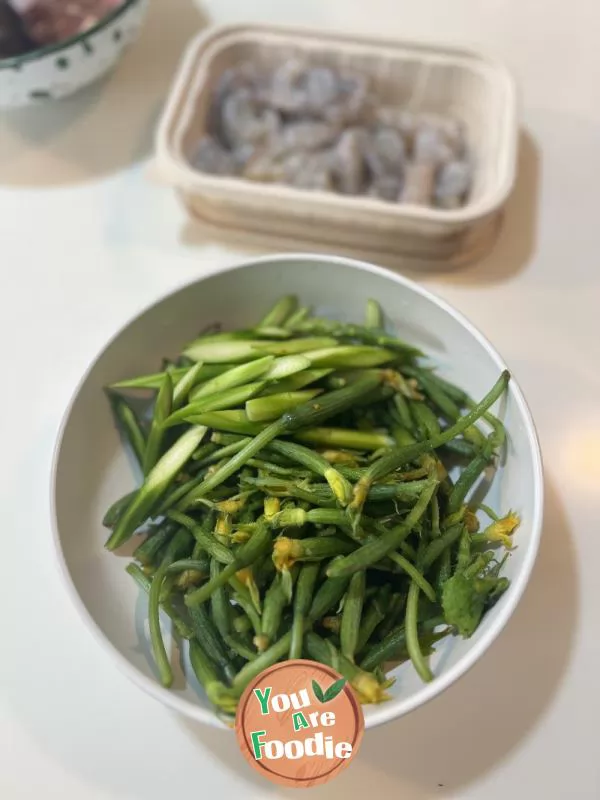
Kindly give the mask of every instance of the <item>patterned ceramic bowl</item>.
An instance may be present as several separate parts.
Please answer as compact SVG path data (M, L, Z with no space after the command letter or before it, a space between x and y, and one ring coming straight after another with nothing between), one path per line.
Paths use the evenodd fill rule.
M137 36L147 8L148 0L125 0L118 8L105 16L95 25L84 32L59 43L51 45L20 55L0 60L0 108L20 107L65 97L72 94L103 76L116 64L124 50Z

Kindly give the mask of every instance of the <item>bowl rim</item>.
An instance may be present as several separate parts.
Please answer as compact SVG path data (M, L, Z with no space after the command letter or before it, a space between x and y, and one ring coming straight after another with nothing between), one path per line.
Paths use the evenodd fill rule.
M5 69L18 69L22 64L42 58L47 55L58 53L63 50L86 39L87 37L95 34L115 20L129 8L143 0L124 0L120 5L100 18L93 26L73 36L55 43L46 45L31 51L4 59L0 59L0 70Z
M50 478L50 508L53 548L62 582L81 619L101 648L113 657L119 670L144 691L170 708L199 722L221 728L229 727L211 710L192 703L160 685L156 679L146 676L129 661L103 632L81 599L70 573L62 547L57 517L56 498L58 465L64 436L73 408L84 385L102 356L137 319L176 294L207 279L223 274L266 264L302 259L311 262L325 262L369 273L395 282L427 299L451 315L480 343L501 371L508 367L493 345L463 314L433 292L410 279L385 268L356 259L312 253L290 252L247 258L222 266L217 266L201 276L177 285L131 315L97 353L77 383L62 417L53 449ZM505 627L518 605L528 583L538 553L542 530L544 491L542 456L536 427L528 405L518 383L511 373L509 388L525 420L526 433L533 458L533 509L529 548L519 573L512 582L507 595L509 599L493 622L468 653L446 672L421 688L407 699L387 702L371 708L365 727L371 728L401 717L436 697L468 672L487 650Z

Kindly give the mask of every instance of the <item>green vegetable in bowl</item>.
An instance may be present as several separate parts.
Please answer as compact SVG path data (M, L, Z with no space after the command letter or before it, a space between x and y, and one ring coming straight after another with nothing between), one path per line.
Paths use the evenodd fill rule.
M282 659L306 657L331 665L344 676L363 702L384 702L390 681L383 670L395 662L410 661L424 682L435 678L428 660L438 641L449 634L470 637L510 583L501 573L520 519L512 511L502 517L477 500L479 482L490 475L505 440L504 427L490 410L506 390L510 377L505 371L477 402L437 374L420 351L382 329L384 317L379 304L369 300L363 325L316 318L293 297L282 298L252 330L202 334L183 348L184 357L164 362L163 372L120 380L108 387L115 420L145 475L139 488L114 501L102 520L111 531L106 546L111 551L142 534L127 570L149 598L150 639L161 682L170 687L173 673L161 634L160 613L168 615L182 647L188 639L192 669L220 713L231 714L246 685L264 669ZM481 514L492 519L480 532Z

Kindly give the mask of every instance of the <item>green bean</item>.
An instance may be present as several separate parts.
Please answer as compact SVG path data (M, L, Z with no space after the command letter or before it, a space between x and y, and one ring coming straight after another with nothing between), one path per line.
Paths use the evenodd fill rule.
M377 703L386 699L384 689L373 675L356 666L353 662L346 658L329 642L324 640L312 631L306 634L306 642L309 655L312 659L327 664L340 673L346 678L358 694L362 702L369 703Z
M311 606L316 581L320 568L319 563L307 563L302 566L296 584L294 597L293 616L290 647L288 655L289 659L297 659L302 657L302 646L306 625L306 618Z
M180 407L187 399L191 391L194 387L201 379L203 367L202 362L197 362L183 375L177 380L170 376L173 382L172 409L173 411Z
M164 550L160 562L160 566L167 566L182 559L190 557L193 549L193 538L187 530L180 528L171 539ZM176 579L175 575L170 575L165 578L160 597L161 601L165 600L170 594L175 583Z
M324 484L311 484L307 489L298 483L293 484L279 478L253 478L248 480L251 484L264 491L283 496L295 497L306 500L314 506L335 507L336 499L330 487ZM416 500L427 483L427 480L413 480L405 483L389 484L379 484L372 486L367 499L371 503L378 503L392 500L403 501L411 501ZM341 517L339 521L338 527L344 527ZM343 523L349 527L349 522L346 518Z
M251 423L243 410L226 410L222 411L206 412L196 415L191 415L186 422L197 425L203 425L214 430L243 435L244 436L254 436L265 429L264 425L256 423Z
M412 402L410 406L411 411L417 427L421 432L424 439L430 439L440 434L440 425L436 415L428 406L420 402Z
M159 389L163 382L167 371L145 375L131 379L127 379L110 384L108 388L112 390L131 389L150 389L154 390ZM189 372L190 367L186 367L170 368L168 373L173 381L178 381L182 378Z
M354 661L355 654L357 649L362 612L365 597L366 581L365 572L359 572L352 575L347 593L346 593L342 616L340 635L341 651L343 655L351 661Z
M215 394L206 395L196 399L191 403L171 414L164 422L164 427L170 427L181 424L191 419L198 417L206 412L219 411L235 408L258 394L266 384L259 381L228 389Z
M394 406L399 422L404 429L411 431L414 429L414 417L411 412L411 407L405 397L400 393L395 393L393 400Z
M314 427L334 416L352 407L363 397L373 391L383 381L383 374L379 373L374 375L370 375L350 386L336 391L329 392L319 397L318 401L305 403L299 406L283 415L280 422L282 429L282 433L294 433L303 428Z
M233 688L240 695L247 685L262 672L283 658L288 653L291 640L291 630L276 642L241 669L233 680Z
M233 389L254 381L263 376L273 364L275 360L273 356L264 356L254 361L230 368L220 374L212 379L195 388L190 398L190 402L195 403L202 398L223 393L227 390Z
M171 686L173 679L172 669L166 651L160 627L159 611L161 599L162 584L168 574L187 569L192 569L198 566L197 562L186 560L168 564L164 564L159 567L153 578L149 594L149 608L148 612L151 647L158 670L161 683L167 688Z
M386 616L379 629L378 632L379 637L383 638L387 636L397 623L398 619L404 614L406 595L400 592L394 592L391 597Z
M431 507L431 533L433 539L441 535L440 522L440 516L439 501L437 495L432 498Z
M398 483L382 484L378 484L371 487L367 499L370 503L382 502L389 500L407 501L416 500L420 495L422 491L428 485L428 480L424 479L416 479Z
M462 472L455 484L450 495L448 502L447 513L450 514L457 512L463 504L468 493L489 463L492 451L492 445L489 441L480 453L476 455L466 468Z
M301 471L293 467L282 467L281 465L274 462L256 458L252 458L247 461L247 466L251 466L255 467L259 470L273 474L284 478L288 478L292 477L299 480L303 478L306 478L311 474L307 471Z
M114 409L120 433L131 448L134 455L140 467L143 465L144 455L146 448L146 438L139 420L130 405L122 398L117 398L114 403Z
M276 359L264 375L263 379L267 381L281 381L311 368L311 362L302 354L296 354L294 355L282 356Z
M307 351L302 354L310 361L312 367L329 367L338 368L351 367L355 368L374 367L392 361L396 356L393 351L378 347L360 346L341 346L337 345Z
M273 394L267 397L256 397L245 402L246 415L251 422L260 422L271 421L278 418L285 412L294 408L302 403L310 401L323 391L320 389L312 389L308 390L303 390Z
M342 575L350 575L379 561L399 547L401 542L410 534L425 512L439 483L431 478L413 508L404 521L398 526L375 539L368 542L344 558L329 567L327 573L331 577L338 577Z
M231 615L231 607L227 593L224 587L220 586L212 593L211 600L211 615L217 629L222 637L224 638L231 633L232 620ZM210 564L210 577L215 579L220 575L221 569L220 563L215 559L211 559Z
M197 561L200 566L196 569L190 569L180 573L175 582L176 587L184 591L192 587L196 586L210 575L210 558L206 552L196 543L191 555L191 560Z
M366 609L361 620L358 635L356 646L356 652L361 653L367 645L373 634L379 625L384 619L388 610L391 594L391 588L390 584L386 584L378 590ZM356 575L361 575L361 573L356 573Z
M449 398L453 400L456 405L462 408L467 405L469 398L468 394L463 390L430 370L417 370L413 367L416 377L425 376L431 385L437 385Z
M436 594L435 590L416 566L403 556L397 553L393 553L390 557L392 561L404 571L432 602L436 602Z
M432 402L441 412L447 419L454 423L460 418L460 408L448 395L444 388L437 382L432 380L431 376L424 372L421 372L418 377L419 383ZM484 445L485 439L482 433L475 426L470 426L465 430L464 437L476 446L480 447ZM473 402L470 407L474 407Z
M170 601L160 602L160 607L170 618L178 634L185 639L191 639L194 634L192 629L181 617L173 607ZM140 588L149 595L152 581L137 564L131 562L126 568L126 572L131 575Z
M506 432L505 427L500 420L489 412L487 412L483 415L483 419L492 427L492 434L490 435L489 440L494 450L500 449L504 445L506 438ZM467 407L473 407L472 401L470 401Z
M179 528L169 541L165 551L161 560L161 566L170 564L174 562L188 557L192 552L194 541L193 537L189 531L183 528Z
M362 660L360 665L362 669L369 671L373 670L380 665L386 662L394 660L401 654L406 653L406 629L404 624L396 627L380 641L370 647ZM444 624L444 619L441 615L419 623L418 628L418 634L419 638L432 633L438 627Z
M329 335L342 339L353 339L370 345L389 348L410 359L422 355L421 351L388 334L384 331L371 329L363 326L353 325L325 319L308 319L295 326L295 330L302 333Z
M324 477L340 505L345 506L350 500L352 488L343 475L321 456L313 451L298 444L285 441L273 440L268 448L306 467L316 474Z
M149 471L153 468L159 457L164 435L164 423L171 412L173 399L173 384L169 373L167 372L160 388L156 399L152 421L144 453L143 464L142 464L144 475L148 475Z
M291 331L299 324L307 318L311 312L309 307L305 306L299 308L288 318L284 324L284 328Z
M181 499L196 486L200 484L204 478L206 473L204 468L199 473L195 475L188 480L173 488L165 494L161 501L154 510L152 514L153 517L161 517L174 508Z
M384 323L383 311L379 303L373 299L368 299L366 305L365 324L365 328L383 329Z
M192 518L180 512L174 511L170 511L168 515L171 520L183 526L190 531L201 547L213 558L223 564L230 564L234 562L235 558L234 553L226 546L217 540L200 525L195 522Z
M407 374L413 375L417 378L419 385L432 402L446 418L454 422L460 417L460 408L448 395L439 383L433 380L425 371L413 368L407 368Z
M233 634L228 634L224 636L224 641L231 650L246 661L253 661L257 656L257 651L252 649L246 642Z
M194 361L201 361L205 363L232 364L243 363L264 357L265 352L258 349L266 344L264 340L251 340L207 341L197 340L189 344L185 349L184 354Z
M271 477L260 478L250 478L244 479L244 481L268 494L268 499L274 500L280 497L293 497L307 502L313 506L319 506L329 508L335 508L337 504L334 496L328 486L322 485L320 492L313 491L314 486L307 488L300 484L289 482L289 479L279 477L275 478ZM279 508L273 515L278 512Z
M127 389L158 390L162 383L166 370L160 372L141 376L131 379L117 382L110 385L109 389L116 390ZM198 381L206 381L226 371L229 367L225 364L205 364L200 371ZM177 367L170 366L168 370L173 381L179 381L190 369L197 362L190 360L188 365Z
M238 604L250 621L255 634L258 638L262 633L262 627L260 615L253 604L251 599L243 591L239 591L244 585L237 582L233 576L229 581L230 585L234 588L234 601ZM218 578L214 582L219 583Z
M423 570L427 570L442 554L458 540L463 530L463 524L458 524L451 527L440 536L429 542L424 554L422 564L420 565Z
M220 461L238 452L251 440L250 437L241 437L236 441L224 446L206 456L198 462L200 466L204 467Z
M314 597L309 613L308 618L310 622L315 622L337 606L344 594L350 579L344 576L340 578L332 578L326 577L318 589Z
M302 427L322 421L352 405L357 398L371 390L377 383L377 379L369 378L350 387L323 395L317 403L305 403L286 413L278 420L263 430L243 449L231 458L228 462L181 501L180 507L183 511L194 500L206 494L226 480L243 466L249 458L255 455L274 439L285 433L293 432Z
M480 503L478 507L480 509L493 521L496 522L500 519L497 513L492 510L489 506L482 503Z
M505 390L510 379L510 374L505 370L489 392L469 413L462 417L452 426L435 437L407 446L394 448L391 452L374 462L356 485L354 491L354 499L349 509L354 513L357 521L371 484L382 479L392 471L424 454L433 450L463 433L491 407Z
M296 433L295 438L304 443L327 447L354 449L361 451L372 450L377 450L383 447L388 447L393 444L393 439L385 434L379 433L338 428L311 427L310 429Z
M213 591L224 585L240 570L247 566L270 549L272 545L271 534L268 526L262 525L245 544L241 545L236 552L234 561L226 566L217 577L213 578L207 583L186 595L185 602L187 606L199 605L209 599Z
M190 662L197 679L204 689L210 702L228 714L234 714L237 706L237 696L221 681L213 663L205 651L201 642L191 641L189 650Z
M436 589L438 593L442 593L445 582L451 577L452 571L452 566L451 549L449 547L441 554L436 583Z
M105 545L108 550L115 550L129 539L136 529L150 514L172 483L179 471L188 460L205 435L207 428L200 426L194 426L179 438L152 469L146 477L141 487L121 518Z
M256 582L254 571L256 569L258 573L260 563L257 561L244 567L236 573L235 580L240 581L245 588L254 607L259 615L262 610L262 605L260 595L260 591ZM265 552L264 557L266 558L270 553L267 555Z
M177 529L175 525L167 522L162 524L156 528L155 532L151 533L147 537L133 552L133 557L145 566L152 565L155 561L158 554L166 543L172 538Z
M259 327L280 326L284 325L286 322L297 309L298 303L297 297L293 295L288 295L279 299L259 323Z
M117 499L109 508L105 514L102 521L103 526L109 528L113 528L116 524L134 498L136 492L132 491Z
M280 535L275 541L273 549L273 560L277 569L281 571L290 568L297 561L318 561L348 552L354 548L353 544L346 539L335 537L319 537L300 539L292 539Z
M230 682L235 676L236 672L235 668L220 636L219 632L210 618L204 606L188 607L188 612L196 640L201 643L206 652L227 679Z
M410 586L407 599L405 623L406 635L406 645L409 656L418 674L424 682L429 682L433 680L433 675L421 651L418 634L418 609L419 587L417 583L413 581Z
M208 442L199 446L194 453L191 460L195 463L194 469L198 469L205 465L202 463L204 459L213 454L219 449L218 445L212 442Z
M332 369L305 369L281 380L277 380L270 384L262 390L261 396L268 396L284 392L295 391L305 388L306 386L317 382L332 372Z
M287 598L283 590L281 574L277 573L266 593L263 607L262 624L262 632L268 647L274 640L280 627L284 608L287 604Z

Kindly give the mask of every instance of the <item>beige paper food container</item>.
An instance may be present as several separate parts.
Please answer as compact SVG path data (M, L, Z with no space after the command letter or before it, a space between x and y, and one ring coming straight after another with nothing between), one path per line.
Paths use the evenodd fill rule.
M498 236L503 207L514 185L518 134L516 86L506 66L477 52L428 45L361 38L347 35L263 26L225 26L208 29L190 43L175 79L156 134L154 173L177 189L190 213L214 231L253 239L328 249L351 255L392 256L410 261L412 266L458 266L488 253ZM267 67L292 56L369 75L386 105L397 105L410 110L448 114L464 123L475 162L475 177L468 202L456 211L391 203L368 197L350 197L322 191L306 191L287 186L205 174L191 167L190 156L206 129L211 91L223 70L249 58Z

